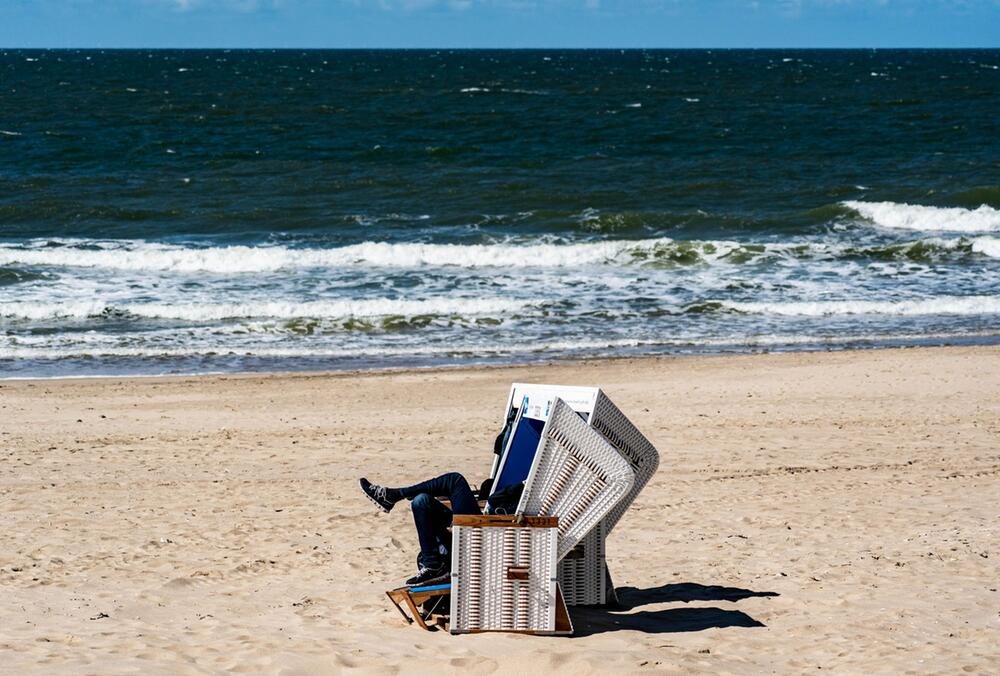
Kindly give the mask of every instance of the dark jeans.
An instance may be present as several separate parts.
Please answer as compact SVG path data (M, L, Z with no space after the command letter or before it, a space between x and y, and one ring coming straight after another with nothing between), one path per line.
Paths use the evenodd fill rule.
M451 472L415 485L400 489L404 497L412 500L411 506L421 548L417 566L433 568L439 568L448 562L451 545L451 536L448 529L451 525L453 514L481 514L480 508L466 479L459 473ZM451 510L437 500L438 496L451 499Z

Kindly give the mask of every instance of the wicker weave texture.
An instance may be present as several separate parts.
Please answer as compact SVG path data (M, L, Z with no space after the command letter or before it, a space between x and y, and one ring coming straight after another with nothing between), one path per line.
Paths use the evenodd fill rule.
M543 432L517 511L519 515L559 517L559 535L557 556L560 560L603 519L632 488L635 474L627 460L607 441L590 427L561 399L556 398Z
M601 523L588 533L574 549L572 554L561 560L558 567L558 577L567 605L595 605L604 603L607 596L605 566L605 542Z
M611 531L644 487L655 473L659 465L659 455L656 449L604 393L600 391L591 418L591 425L627 459L635 473L635 481L629 493L616 505L605 519L605 535Z
M453 530L452 586L450 615L451 633L462 633L474 631L527 631L543 633L555 630L557 528L485 527L455 526ZM511 568L528 568L529 580L510 579L508 573Z
M655 448L602 391L598 394L590 424L627 459L635 472L635 481L630 491L611 511L599 525L590 531L577 547L577 558L560 562L559 569L560 584L568 605L588 605L605 604L614 591L607 586L605 539L656 471L659 464L659 456Z

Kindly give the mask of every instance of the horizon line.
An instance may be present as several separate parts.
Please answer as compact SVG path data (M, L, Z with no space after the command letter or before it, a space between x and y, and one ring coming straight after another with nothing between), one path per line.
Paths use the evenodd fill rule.
M825 46L815 47L793 46L706 46L702 47L634 46L623 47L615 46L547 46L543 47L527 46L508 47L490 46L381 46L361 47L301 46L91 46L0 46L0 50L79 51L167 51L188 50L211 51L241 50L250 51L440 51L444 50L467 51L707 51L711 50L726 51L754 51L777 50L814 51L862 51L895 50L960 51L985 50L1000 51L1000 46Z

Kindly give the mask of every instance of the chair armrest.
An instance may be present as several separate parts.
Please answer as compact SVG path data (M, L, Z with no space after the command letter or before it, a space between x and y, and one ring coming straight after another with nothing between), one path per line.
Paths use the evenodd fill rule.
M558 517L552 516L541 516L493 515L455 515L452 522L452 526L473 527L507 527L530 528L558 528Z

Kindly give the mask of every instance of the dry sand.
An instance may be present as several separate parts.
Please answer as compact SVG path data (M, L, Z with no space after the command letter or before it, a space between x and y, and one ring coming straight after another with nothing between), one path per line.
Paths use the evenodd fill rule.
M1000 347L976 347L605 361L533 367L362 375L291 375L2 382L0 386L0 669L5 673L336 673L340 671L493 673L698 671L719 673L778 672L998 672L1000 660ZM577 637L545 638L493 634L457 637L407 627L382 594L414 569L415 536L405 503L388 515L377 513L355 487L359 474L393 485L454 468L479 481L490 468L490 445L512 380L601 385L661 451L661 468L609 541L609 563L625 607L573 612Z

